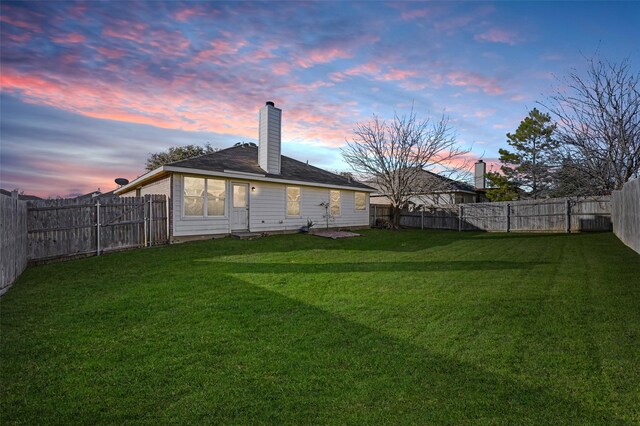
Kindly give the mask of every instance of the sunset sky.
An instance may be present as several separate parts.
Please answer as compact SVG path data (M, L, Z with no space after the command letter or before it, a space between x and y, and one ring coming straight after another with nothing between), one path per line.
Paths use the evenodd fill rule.
M349 169L340 156L340 148L351 135L355 123L368 120L374 112L386 118L413 106L420 117L448 115L461 145L471 147L474 159L496 160L498 148L506 146L505 132L513 131L531 108L564 85L562 80L573 68L583 73L587 58L596 55L616 62L628 56L634 69L640 68L640 2L606 2L432 2L428 3L362 2L273 2L255 3L165 2L1 2L1 186L5 189L18 189L40 196L71 196L96 190L111 191L116 177L132 179L143 173L147 155L175 145L208 143L222 149L239 141L258 142L257 113L266 100L283 109L283 154L332 171Z

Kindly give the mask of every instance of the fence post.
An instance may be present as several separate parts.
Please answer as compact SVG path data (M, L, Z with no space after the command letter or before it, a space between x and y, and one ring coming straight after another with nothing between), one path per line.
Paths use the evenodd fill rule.
M166 209L165 207L166 213L165 211L166 217L166 239L167 243L169 242L170 238L170 211L169 198L165 194L164 198Z
M100 254L100 235L101 231L100 216L100 204L99 200L96 200L96 251L96 255L99 256Z
M421 230L424 230L424 206L421 210Z
M510 232L511 227L510 220L510 205L508 202L506 205L506 232Z
M374 217L373 226L376 226L377 216L377 205L374 205Z
M567 198L566 203L566 232L569 233L571 232L571 202L569 198Z
M461 205L459 205L458 212L458 231L461 232L462 230L462 224L463 206Z
M148 243L148 221L147 208L146 199L145 201L146 195L144 199L143 197L141 201L142 202L141 207L142 207L143 219L143 237L144 247L147 247Z
M14 212L14 219L15 217L14 226L15 226L14 230L17 234L19 227L19 195L17 190L13 190L11 193L12 203L12 208ZM19 275L17 271L19 270L18 259L18 255L15 253L13 253L13 257L14 275L7 280L9 281L12 277L15 281Z
M152 194L149 198L149 246L151 247L153 244L153 229L154 225L153 220L153 196Z

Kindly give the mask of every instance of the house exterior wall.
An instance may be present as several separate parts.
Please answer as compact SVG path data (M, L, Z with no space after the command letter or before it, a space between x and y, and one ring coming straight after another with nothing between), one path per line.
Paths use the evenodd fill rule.
M137 196L137 192L136 189L133 189L133 190L123 193L119 194L120 197L133 197Z
M152 194L158 194L165 195L169 199L171 196L171 181L170 176L159 180L149 184L145 186L140 189L140 196Z
M254 232L285 231L294 231L307 224L307 220L311 220L316 224L316 228L324 228L327 224L324 207L320 207L320 203L329 201L329 188L312 187L300 185L287 185L278 183L258 182L240 179L226 179L226 192L225 215L217 217L184 217L183 206L183 174L174 174L173 183L173 237L227 234L231 232L231 183L247 183L249 187L249 231ZM328 227L353 227L368 226L369 206L368 193L362 191L365 195L365 210L355 210L355 193L361 191L349 190L340 190L341 200L341 210L340 215L329 219ZM300 215L293 217L287 215L287 201L286 190L287 186L296 186L301 189L300 206Z

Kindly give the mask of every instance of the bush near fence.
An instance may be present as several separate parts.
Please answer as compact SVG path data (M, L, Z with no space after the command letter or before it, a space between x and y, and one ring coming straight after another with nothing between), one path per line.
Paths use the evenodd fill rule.
M612 197L612 217L614 226L613 230L616 236L624 243L640 254L640 178L625 183L622 190L613 192Z
M612 227L611 218L610 196L601 196L597 197L569 198L558 198L554 199L462 204L453 206L426 208L422 211L402 211L399 225L409 228L438 229L466 231L474 230L502 232L571 232L610 231ZM382 222L391 220L391 206L370 206L370 223L372 227Z

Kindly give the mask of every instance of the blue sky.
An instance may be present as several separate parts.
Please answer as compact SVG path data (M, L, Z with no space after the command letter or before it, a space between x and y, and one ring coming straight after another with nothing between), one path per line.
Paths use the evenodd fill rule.
M115 188L114 177L134 178L142 173L147 155L176 145L209 143L221 149L239 141L257 141L257 110L269 99L283 110L283 154L332 170L349 170L340 157L340 148L351 136L355 123L368 120L374 113L387 118L413 106L419 117L447 115L461 145L472 149L470 158L496 161L498 149L506 146L506 133L514 130L530 109L566 83L561 79L573 69L584 72L587 58L596 55L616 62L628 56L634 69L640 67L639 32L640 2L260 2L247 3L175 2L2 2L1 7L1 187L44 196L63 196Z

